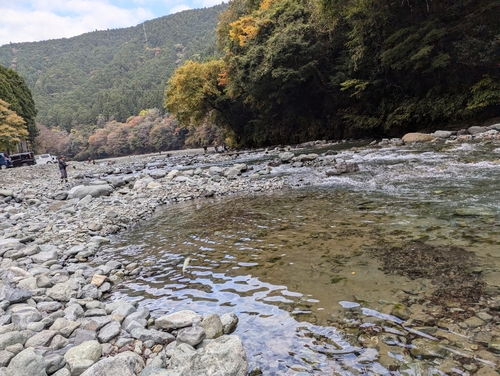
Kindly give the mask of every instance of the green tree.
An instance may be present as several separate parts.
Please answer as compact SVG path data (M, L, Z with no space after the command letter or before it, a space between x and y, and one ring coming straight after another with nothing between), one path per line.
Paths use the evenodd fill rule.
M10 104L10 109L23 118L28 131L27 140L33 145L38 134L38 129L35 120L37 113L30 89L29 89L24 80L17 72L9 68L6 68L0 65L0 99L2 99Z
M21 140L27 137L28 133L24 119L9 109L9 104L0 98L0 150L8 151L14 149Z

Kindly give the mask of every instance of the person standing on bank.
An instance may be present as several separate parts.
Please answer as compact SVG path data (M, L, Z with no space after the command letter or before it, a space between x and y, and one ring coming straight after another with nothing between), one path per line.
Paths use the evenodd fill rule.
M68 182L67 172L66 169L69 164L67 164L65 158L63 154L59 159L58 162L59 167L61 175L61 184L63 181Z

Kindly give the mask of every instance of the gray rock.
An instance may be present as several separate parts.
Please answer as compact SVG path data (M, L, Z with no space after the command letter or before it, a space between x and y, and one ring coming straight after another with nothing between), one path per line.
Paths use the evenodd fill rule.
M71 376L71 374L68 368L63 368L61 369L52 375L53 376Z
M126 351L116 355L115 358L125 357L126 358L131 358L135 360L135 364L134 373L136 374L140 374L140 372L144 369L145 365L143 358L137 353L132 351Z
M79 320L82 324L81 328L84 329L96 331L100 329L104 326L112 321L111 317L109 316L96 316Z
M126 317L122 324L122 328L126 328L130 323L131 322L135 320L136 321L140 323L144 321L149 317L150 313L149 309L142 307L135 312ZM147 325L145 324L145 322L143 326Z
M68 281L54 285L52 288L47 289L46 294L51 298L55 300L64 302L68 301L72 298L76 298L80 289L79 283L71 279Z
M31 292L27 290L15 288L5 284L0 289L0 300L8 300L11 304L24 302L32 297Z
M66 361L63 356L62 356L58 354L50 354L45 356L44 356L43 360L44 360L46 366L46 370L49 375L55 373L66 365Z
M0 367L7 367L11 360L14 358L15 354L9 351L3 350L1 350L0 353Z
M232 313L227 313L222 315L220 318L221 322L223 326L223 330L224 334L229 334L233 332L236 328L239 320L237 316L234 313L230 312Z
M56 334L50 343L49 347L55 350L61 349L65 347L69 344L69 340L61 335L60 334Z
M416 358L423 359L444 358L448 353L445 347L442 345L433 341L425 340L427 339L418 338L412 341L412 346L410 350L411 355Z
M39 302L36 307L37 307L38 310L42 312L54 312L59 310L62 309L62 304L58 302Z
M99 341L103 343L109 342L112 339L116 337L120 334L121 328L121 327L120 323L116 321L111 322L100 329L98 336Z
M130 315L135 312L136 312L136 309L132 304L128 303L120 303L112 312L113 314L117 314L122 315L126 317ZM108 307L106 307L106 311L108 312Z
M173 371L158 367L152 367L148 366L138 375L141 376L173 376Z
M64 360L65 359L70 369L72 375L74 375L73 370L77 369L81 369L82 361L87 361L87 364L91 363L87 368L91 365L99 360L101 356L102 352L101 346L98 341L88 341L83 343L68 350L64 356Z
M239 337L233 335L220 337L212 341L203 349L196 351L191 346L184 344L178 345L171 359L171 366L168 368L178 372L179 375L199 375L210 376L221 375L244 376L248 373L248 365L246 355L244 351L242 343Z
M89 285L86 285L81 289L82 293L82 298L86 298L97 299L100 297L100 294L96 285L92 284L87 284Z
M155 326L159 328L166 329L177 329L186 327L191 326L193 322L199 322L203 319L200 315L193 311L187 310L183 310L167 315L161 316L155 320Z
M214 339L220 337L223 333L223 325L220 318L217 314L210 314L203 319L203 320L199 325L203 328L207 339Z
M50 251L41 252L37 254L31 256L31 258L34 262L38 264L42 264L46 262L54 260L58 260L58 255L57 251L53 250L48 250Z
M34 308L30 307L19 309L16 313L12 314L11 322L21 329L26 329L27 325L32 322L37 322L42 320L42 315L39 311Z
M84 317L84 311L82 307L78 304L74 304L67 306L64 311L65 315L65 316L68 320L75 321L80 318Z
M82 376L106 376L111 375L130 376L134 376L134 370L136 363L135 359L131 357L125 356L119 356L121 357L109 358L101 359L100 361L93 365L82 374Z
M100 308L96 308L92 309L89 309L85 312L84 316L86 317L105 316L106 316L106 312L104 309Z
M47 376L45 362L41 356L36 354L33 349L29 348L24 350L15 356L11 361L9 365L5 374L7 376Z
M79 329L78 328L75 332L74 345L79 345L86 342L96 340L97 336L96 332L91 330Z
M278 155L278 156L282 163L287 163L291 161L294 157L294 153L290 152L286 151L288 152L283 152Z
M471 127L470 127L466 130L472 135L476 135L480 133L486 132L488 129L487 127L473 126Z
M449 131L442 130L438 130L431 134L431 136L438 138L446 139L452 136L453 132Z
M205 339L205 333L204 329L200 326L194 326L192 327L184 328L179 331L176 339L178 344L182 343L186 343L194 347L200 343Z
M139 340L143 342L154 339L152 334L151 331L143 328L134 328L130 333L132 337Z
M33 322L29 323L26 327L26 331L27 330L35 332L41 332L45 327L45 323L41 321L39 322Z
M26 347L44 347L48 346L51 341L56 334L58 334L58 332L54 330L45 330L36 334L28 339L25 344Z
M108 196L113 192L113 188L109 185L105 184L106 185L100 185L84 186L82 185L74 187L68 192L68 198L70 199L77 198L81 199L88 195L93 197Z

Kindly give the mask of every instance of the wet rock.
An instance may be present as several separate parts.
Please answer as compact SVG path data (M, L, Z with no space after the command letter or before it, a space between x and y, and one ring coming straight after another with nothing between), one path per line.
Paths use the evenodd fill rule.
M391 312L392 315L397 317L403 320L408 320L410 317L412 313L409 308L405 306L402 304L395 304L392 309Z
M460 216L471 216L490 217L494 217L495 213L491 210L487 208L477 207L468 207L464 208L459 208L454 211L455 215Z
M290 152L282 152L284 153L280 153L278 156L282 163L289 163L294 157L295 156L294 153Z
M467 327L472 328L476 328L481 326L484 325L484 321L477 317L472 317L464 321L464 323Z
M5 376L47 376L45 362L41 356L36 354L33 349L29 348L24 350L15 356L11 361L6 371Z
M220 318L221 322L223 326L223 330L224 334L229 334L235 331L239 320L237 316L234 313L230 312L232 313L227 313L222 315Z
M488 344L488 351L489 351L496 354L500 354L500 336L496 336L492 338L492 339Z
M427 340L420 338L416 338L418 339L413 340L411 344L412 345L410 351L411 354L414 358L423 359L444 358L448 353L445 347L436 342Z

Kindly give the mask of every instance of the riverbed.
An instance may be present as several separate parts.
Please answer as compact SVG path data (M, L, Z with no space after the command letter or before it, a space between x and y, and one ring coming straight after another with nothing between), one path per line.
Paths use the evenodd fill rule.
M285 164L273 168L270 176L286 177L289 188L282 191L241 194L167 205L156 211L154 217L113 238L112 245L99 255L98 262L111 259L141 265L140 274L125 279L110 296L110 300L127 299L149 308L155 317L175 310L190 309L201 314L235 312L240 320L236 333L243 339L251 370L267 375L280 374L417 374L475 372L474 363L493 367L498 359L488 348L494 337L499 318L490 302L499 296L500 230L498 219L500 208L500 148L498 144L485 142L459 144L439 142L398 147L350 146L336 147L337 157L358 164L360 169L357 173L326 177L323 171ZM448 274L433 266L447 264L436 258L428 262L429 274L409 267L418 264L411 253L416 248L420 258L428 252L451 257ZM456 281L472 285L470 295L448 300L435 298L461 290L452 283L458 274L475 279ZM435 357L415 353L419 338L447 347ZM262 170L270 161L265 152L253 160L244 161L255 170ZM466 323L482 312L483 324L475 326ZM484 331L492 333L487 341L476 341L477 333ZM468 272L452 269L452 264L467 262ZM390 254L408 256L396 265ZM397 310L402 306L409 310L408 317ZM451 340L450 332L463 339ZM372 346L367 339L379 342ZM316 149L315 153L328 152Z

